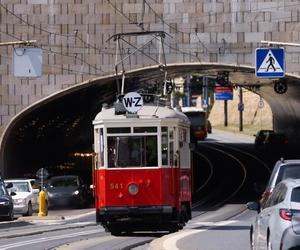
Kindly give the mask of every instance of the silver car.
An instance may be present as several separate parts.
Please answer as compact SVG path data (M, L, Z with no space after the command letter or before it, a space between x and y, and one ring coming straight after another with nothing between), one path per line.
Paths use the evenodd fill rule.
M11 180L6 180L3 182L8 183L12 183L12 187L8 189L9 192L13 192L16 194L13 196L14 206L14 213L17 214L21 214L24 216L30 216L34 213L32 212L37 212L39 207L38 200L39 193L39 189L38 189L34 179L9 179Z
M271 194L275 186L280 182L288 178L296 179L300 179L300 159L294 159L286 160L282 158L278 161L276 163L274 167L268 183L266 188L262 195L260 202L261 207L263 208L266 201Z
M263 249L274 250L283 250L300 249L300 179L287 179L277 184L271 195L267 200L263 209L261 211L259 203L255 202L249 202L246 207L251 210L256 210L258 213L253 224L251 225L250 236L251 246L253 250L259 250Z

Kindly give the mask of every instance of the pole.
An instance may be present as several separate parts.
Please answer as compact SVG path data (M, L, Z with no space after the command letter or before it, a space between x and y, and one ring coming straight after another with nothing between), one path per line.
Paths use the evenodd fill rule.
M239 108L238 106L239 112L239 131L243 131L243 112L244 108L243 99L243 94L242 87L239 87Z
M186 98L186 106L189 107L190 107L191 101L191 86L190 86L191 84L190 79L191 75L189 73L186 78L186 85L187 89Z
M224 100L224 126L227 127L228 125L228 109L227 100Z

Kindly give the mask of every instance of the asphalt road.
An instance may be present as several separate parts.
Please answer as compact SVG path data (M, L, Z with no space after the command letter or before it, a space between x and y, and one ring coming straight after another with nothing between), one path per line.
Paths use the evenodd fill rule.
M211 207L207 206L201 207L192 213L194 217L181 231L171 234L166 234L166 232L142 232L116 237L107 232L100 226L95 224L95 214L93 208L78 210L50 210L48 217L41 219L37 217L21 218L12 222L0 222L0 249L18 249L27 250L55 249L90 250L107 249L111 250L118 249L128 249L143 250L147 249L156 250L227 250L246 250L250 249L249 236L249 227L255 215L254 212L245 210L245 200L242 193L236 199L232 199L224 205ZM263 152L255 152L252 145L254 137L221 132L214 130L203 144L212 145L217 142L223 144L220 146L235 146L250 153L256 153L258 157L265 159L271 165L278 155L265 156ZM241 153L230 148L231 153L235 151L238 157ZM250 176L251 172L248 167L247 178ZM201 145L202 142L197 146L204 149L205 145ZM214 172L223 174L217 168ZM242 188L241 192L245 192ZM209 190L201 194L209 192Z

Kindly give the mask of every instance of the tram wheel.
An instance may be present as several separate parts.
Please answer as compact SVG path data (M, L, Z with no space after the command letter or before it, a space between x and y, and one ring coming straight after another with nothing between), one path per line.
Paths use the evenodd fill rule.
M180 228L178 223L173 223L175 224L171 224L169 228L169 232L171 233L175 233L175 232L179 231Z
M108 227L109 232L110 230L111 235L115 236L119 236L123 233L122 232L119 228L113 227Z

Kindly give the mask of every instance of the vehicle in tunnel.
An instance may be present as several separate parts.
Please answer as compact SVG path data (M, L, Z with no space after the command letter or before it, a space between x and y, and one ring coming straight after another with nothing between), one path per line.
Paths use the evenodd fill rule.
M49 179L46 183L45 188L48 195L48 203L49 209L60 207L71 207L82 208L87 207L91 198L90 194L87 187L80 177L75 175L63 175L61 176L54 176Z
M273 132L275 133L270 133L266 136L262 146L264 150L269 151L277 151L285 152L285 150L287 150L288 143L288 139L286 138L285 134L281 133L277 133Z
M294 179L300 179L300 159L284 159L282 158L276 162L273 169L267 185L264 191L260 200L260 205L263 209L267 200L272 193L273 190L276 185L280 182L284 180L289 178Z
M189 119L191 123L190 131L190 135L191 141L196 142L200 140L204 140L207 136L208 132L208 123L207 116L206 112L202 109L201 109L194 107L182 107L182 111Z
M254 135L254 137L255 135L254 146L256 149L260 149L262 147L267 135L271 134L269 133L274 133L274 130L260 130Z
M95 167L95 194L96 220L114 235L118 235L123 232L140 231L178 231L191 217L191 165L189 135L189 120L184 114L164 105L157 106L153 103L142 105L140 110L133 114L119 113L117 106L102 110L93 121L94 127Z

